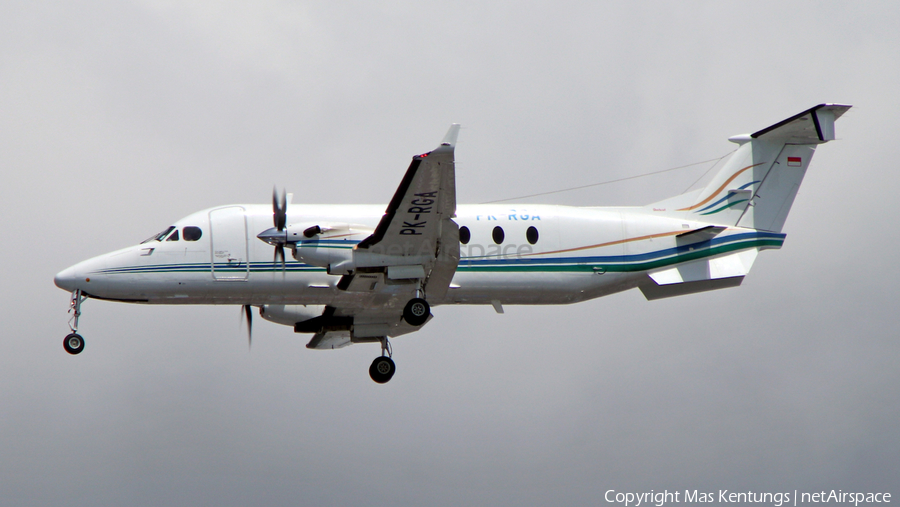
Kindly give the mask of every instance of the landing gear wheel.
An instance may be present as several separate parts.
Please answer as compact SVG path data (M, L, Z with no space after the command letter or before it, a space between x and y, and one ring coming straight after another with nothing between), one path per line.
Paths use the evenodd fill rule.
M418 298L412 298L406 305L403 312L403 317L406 322L414 326L420 326L426 322L430 314L430 305L424 299Z
M395 373L395 365L391 358L386 356L382 356L375 359L371 365L369 371L372 380L379 384L383 384L389 381Z
M69 354L76 355L82 352L84 348L84 340L79 334L75 333L71 333L65 337L63 344L65 349Z

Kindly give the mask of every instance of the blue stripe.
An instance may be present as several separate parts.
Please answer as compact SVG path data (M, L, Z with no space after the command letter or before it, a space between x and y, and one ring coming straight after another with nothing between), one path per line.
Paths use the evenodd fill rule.
M203 272L210 272L210 263L205 262L203 263L159 265L139 266L131 266L115 268L109 268L97 271L100 273L109 274L143 273L166 272L194 272L198 271ZM285 271L324 271L324 268L295 262L287 262L285 265ZM281 270L281 263L265 262L256 262L250 264L250 271L264 271ZM244 263L236 264L217 263L214 268L218 271L246 271L248 266Z
M734 193L733 191L729 191L727 195L721 199L703 208L696 211L697 213L708 210L725 201L731 197ZM752 185L761 182L759 181L755 181L748 183L738 188L741 190Z
M693 251L737 242L752 241L761 239L784 240L786 234L756 232L748 232L722 237L716 237L706 241L640 254L606 256L562 257L530 259L478 259L462 258L459 263L465 262L471 265L516 264L524 265L547 264L608 263L618 263L641 262L682 254Z
M715 237L710 240L639 254L603 256L555 257L532 258L461 258L460 266L485 266L524 265L538 266L542 265L603 264L617 264L640 263L684 254L723 245L761 240L784 241L786 234L755 231L730 235L723 237ZM201 263L164 265L132 266L100 270L99 273L112 274L168 272L210 271L210 263ZM286 262L285 272L325 272L324 268L296 262ZM250 265L250 272L258 272L281 271L281 263L269 262L255 262ZM224 263L216 265L216 271L247 271L246 264L228 266Z

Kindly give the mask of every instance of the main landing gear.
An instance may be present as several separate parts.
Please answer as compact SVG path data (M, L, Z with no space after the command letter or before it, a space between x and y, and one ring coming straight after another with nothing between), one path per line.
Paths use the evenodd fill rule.
M374 360L369 369L370 376L375 383L383 384L389 381L393 376L396 370L395 364L391 357L392 351L390 343L387 337L380 338L382 349L382 355ZM416 297L408 301L403 310L402 318L409 324L417 327L422 325L427 321L430 316L430 306L424 298L424 294L420 288L417 292Z
M373 361L369 369L370 376L375 383L383 384L389 381L395 373L396 369L395 364L391 358L392 352L390 343L387 337L381 337L382 355Z
M416 297L409 301L404 308L403 313L404 320L411 325L416 326L420 326L424 324L430 315L430 306L424 298Z
M64 338L63 344L64 348L69 354L76 355L82 352L85 345L83 337L77 333L79 318L81 314L80 306L87 298L80 289L76 289L72 294L69 312L72 316L69 320L69 326L72 332Z

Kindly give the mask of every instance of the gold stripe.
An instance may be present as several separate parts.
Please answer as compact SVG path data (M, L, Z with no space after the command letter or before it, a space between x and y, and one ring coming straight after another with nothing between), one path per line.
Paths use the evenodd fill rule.
M710 201L716 196L739 175L745 171L753 167L764 164L765 162L754 164L741 169L738 171L727 180L714 192L708 197L704 200L692 206L676 210L677 211L688 211L693 210L704 205Z
M688 231L680 230L655 234L638 237L630 238L586 246L560 250L554 251L536 253L524 254L518 256L522 257L538 255L546 255L570 252L589 249L598 248L631 242L670 236L677 235Z
M350 232L352 233L343 234L328 236L323 236L319 239L332 239L336 238L347 237L360 234L363 234L363 232Z

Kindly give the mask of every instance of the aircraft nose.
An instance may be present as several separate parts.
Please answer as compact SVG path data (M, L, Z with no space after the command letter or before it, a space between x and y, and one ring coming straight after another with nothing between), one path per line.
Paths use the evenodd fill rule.
M74 266L66 269L58 273L54 278L54 282L56 286L67 291L74 291L76 288L76 281L78 277Z

